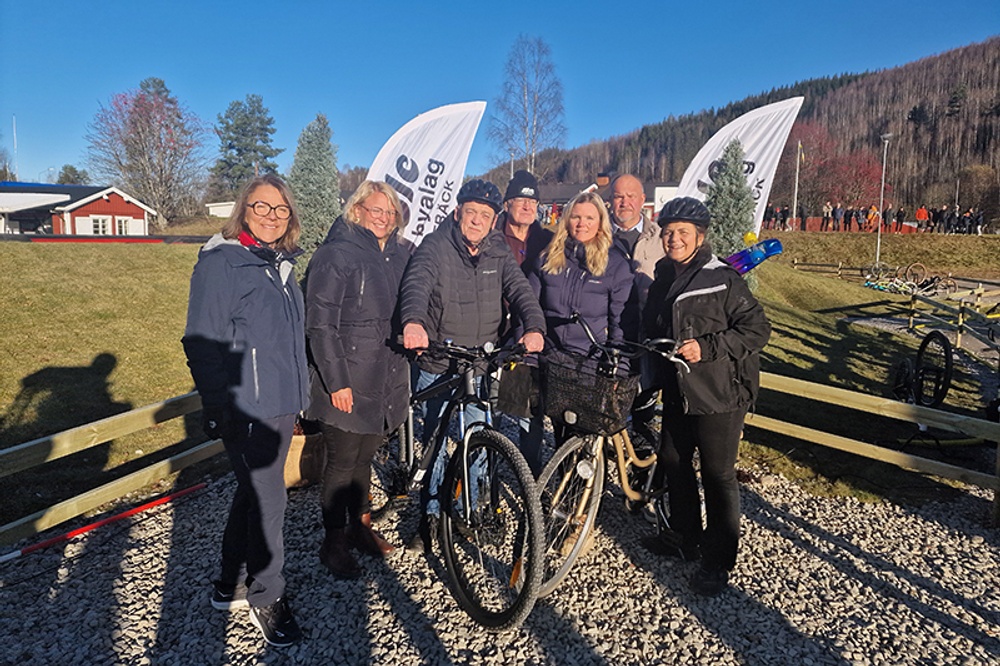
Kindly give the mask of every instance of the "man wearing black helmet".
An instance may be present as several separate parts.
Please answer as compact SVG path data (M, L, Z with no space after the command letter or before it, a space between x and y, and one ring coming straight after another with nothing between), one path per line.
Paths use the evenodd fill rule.
M543 348L545 324L543 313L525 276L506 244L502 233L493 228L502 205L498 187L486 181L475 179L463 184L457 196L457 208L437 229L424 238L412 257L402 280L400 296L400 313L403 326L403 344L408 349L424 349L430 339L441 341L448 339L459 345L476 346L498 341L505 300L523 325L524 334L519 338L529 352L539 352ZM422 390L448 371L448 362L421 356L418 360L419 374L414 391ZM443 476L444 458L435 463L425 499L427 515L435 516L441 511L435 494ZM424 440L430 436L446 404L443 396L425 405ZM424 519L410 548L426 550L432 528L431 520ZM473 406L466 414L470 420L481 420L482 416Z
M681 341L676 354L685 361L689 369L656 357L656 382L662 389L664 411L657 474L666 473L670 510L669 525L646 543L653 551L703 562L691 581L693 591L711 597L727 589L730 571L735 567L740 529L740 501L735 466L744 417L759 390L759 353L770 336L770 326L762 309L739 274L714 255L706 241L710 220L709 211L699 200L683 196L666 203L658 218L665 258L658 263L643 314L643 329L649 337L665 337ZM692 462L694 451L698 450L707 521L703 526L696 474Z

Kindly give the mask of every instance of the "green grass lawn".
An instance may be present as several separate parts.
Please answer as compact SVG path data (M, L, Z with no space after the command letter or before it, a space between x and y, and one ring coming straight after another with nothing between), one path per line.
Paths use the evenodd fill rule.
M4 342L0 362L0 449L193 390L180 343L184 325L189 277L199 249L193 245L63 244L0 243L0 258L7 271L0 331ZM762 357L766 371L884 396L889 368L903 355L913 355L919 340L851 323L850 318L898 311L907 301L833 278L792 270L790 260L858 262L875 239L869 234L783 233L786 253L758 268L759 296L773 324L774 334ZM201 437L196 419L177 420L5 479L5 501L0 504L0 525L149 463L135 460L141 453L164 457ZM937 491L941 485L858 458L749 429L744 455L794 475L820 492L852 492L881 497L915 485L921 493ZM885 256L901 264L918 258L931 268L962 266L961 275L996 275L1000 238L892 236L883 239ZM764 391L759 412L871 442L889 442L912 433L912 426ZM960 367L945 407L964 413L979 414L983 406L982 386Z

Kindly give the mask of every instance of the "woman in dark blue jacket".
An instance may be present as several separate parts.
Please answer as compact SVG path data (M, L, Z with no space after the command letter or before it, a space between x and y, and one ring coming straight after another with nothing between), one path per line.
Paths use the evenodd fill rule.
M546 349L579 354L590 353L591 344L581 324L570 319L576 313L590 328L598 342L622 340L621 316L632 287L633 273L629 259L614 241L609 216L603 201L595 192L583 192L568 203L552 241L527 277L538 298L546 320ZM541 465L540 448L542 432L542 416L533 416L528 438L521 438L526 459L537 474Z
M301 227L287 185L274 175L254 178L242 191L222 232L214 236L202 249L192 275L187 321L183 342L191 373L202 400L204 430L210 437L222 439L238 483L222 541L221 576L214 584L212 606L222 609L250 606L251 620L261 630L267 642L278 646L292 645L302 635L284 597L282 532L286 499L283 470L296 418L307 402L307 377L302 296L292 271ZM245 592L239 576L245 567Z
M346 203L344 215L335 222L325 244L318 249L311 260L307 278L306 334L308 339L312 401L307 417L320 422L327 454L323 483L322 504L325 535L319 559L335 576L356 579L362 572L350 548L381 558L394 548L371 528L369 489L372 459L386 432L397 428L405 418L409 386L407 360L394 348L393 332L402 329L398 322L397 299L401 279L410 253L396 240L403 215L395 191L384 182L364 181Z

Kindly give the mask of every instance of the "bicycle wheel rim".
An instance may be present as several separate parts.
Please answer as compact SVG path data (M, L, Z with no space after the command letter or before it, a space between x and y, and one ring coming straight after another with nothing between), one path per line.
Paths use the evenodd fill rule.
M952 349L951 344L945 335L939 331L932 331L924 339L919 346L916 359L914 394L916 403L928 407L936 407L943 403L951 384L953 369Z
M598 436L592 436L573 437L559 449L543 470L538 481L542 511L545 518L545 531L542 580L539 596L549 596L565 578L591 539L604 486L606 462Z
M520 626L534 606L540 586L543 524L542 514L533 477L525 460L513 443L496 431L484 429L470 435L467 457L472 480L468 495L473 503L472 510L466 513L462 485L465 475L461 448L453 458L440 491L442 510L439 534L451 591L458 604L474 621L491 630L504 631Z

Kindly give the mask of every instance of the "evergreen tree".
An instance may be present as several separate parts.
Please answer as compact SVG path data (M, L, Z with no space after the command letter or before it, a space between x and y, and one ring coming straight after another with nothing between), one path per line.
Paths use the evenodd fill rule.
M336 161L336 148L331 142L332 132L325 115L321 113L300 133L293 163L288 175L288 183L295 197L302 230L299 244L307 253L297 262L297 270L302 276L309 259L322 242L331 224L341 214L339 179Z
M735 139L728 144L723 153L721 167L718 174L713 176L713 183L710 187L705 202L712 216L711 244L714 251L719 257L725 257L744 248L743 238L746 233L753 230L755 203L751 189L747 183L744 171L744 153L740 142Z
M245 183L256 175L277 172L277 164L271 160L284 151L271 145L272 136L275 132L274 121L259 95L249 94L244 101L233 101L225 113L219 115L215 131L220 141L220 156L212 168L211 197L227 198L234 197Z

